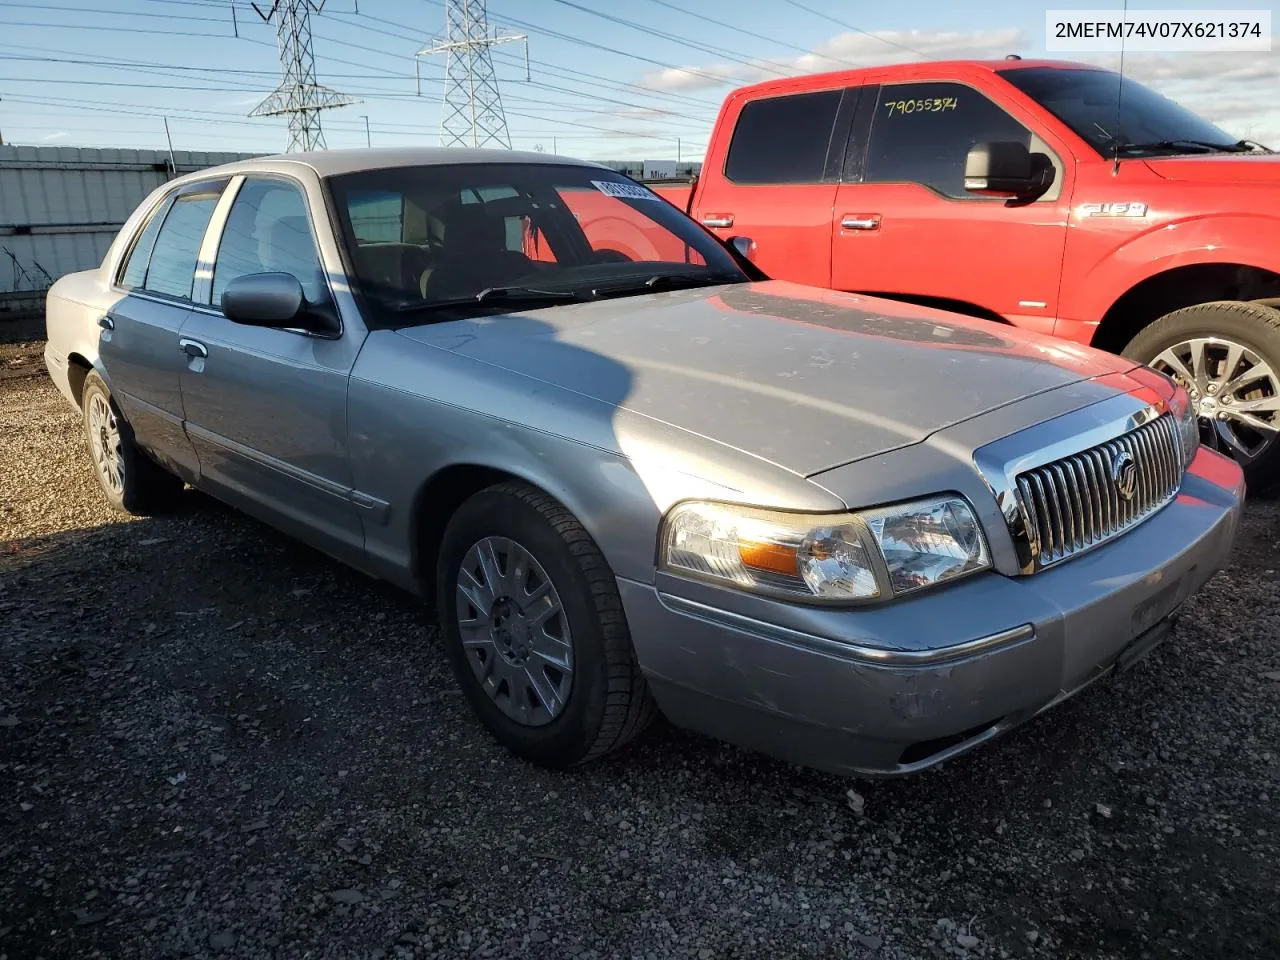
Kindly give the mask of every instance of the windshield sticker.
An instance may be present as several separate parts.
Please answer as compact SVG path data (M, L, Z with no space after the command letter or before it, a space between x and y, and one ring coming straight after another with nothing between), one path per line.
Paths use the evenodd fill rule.
M591 182L598 190L606 195L622 199L651 200L661 200L662 198L638 184L609 181L598 181L592 180Z
M884 104L887 109L889 117L900 115L907 115L917 113L930 113L954 110L958 108L958 97L946 97L944 98L931 98L891 101Z

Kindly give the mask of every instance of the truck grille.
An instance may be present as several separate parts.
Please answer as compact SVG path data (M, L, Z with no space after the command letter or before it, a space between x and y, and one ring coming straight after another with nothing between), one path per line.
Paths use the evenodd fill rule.
M1179 488L1183 471L1176 423L1166 414L1115 439L1020 474L1017 478L1018 496L1026 521L1036 567L1045 567L1089 549L1129 529L1173 499ZM1117 476L1117 468L1131 457L1135 467L1122 471L1130 474L1132 493L1126 498L1125 476Z

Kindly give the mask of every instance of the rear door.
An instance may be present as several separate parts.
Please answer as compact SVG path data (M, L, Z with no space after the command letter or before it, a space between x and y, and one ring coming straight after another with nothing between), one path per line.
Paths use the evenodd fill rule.
M1031 127L1031 118L1019 118L975 87L958 81L911 81L866 88L849 140L845 180L836 190L832 246L832 287L843 290L899 296L1051 332L1057 310L1071 188L1064 148L1039 137ZM979 197L963 190L964 168L968 150L978 142L1015 139L1048 156L1055 168L1055 183L1045 195L1031 203Z
M746 237L754 243L753 261L770 277L826 287L830 282L831 226L838 179L843 161L843 145L857 92L836 88L745 99L736 115L727 108L721 126L732 124L732 133L721 169L703 169L695 194L694 217L721 238Z
M185 479L194 479L197 471L196 455L184 432L180 377L185 364L178 333L191 312L198 253L226 180L189 184L162 200L141 229L119 266L112 288L118 298L100 321L99 355L114 395L141 446Z

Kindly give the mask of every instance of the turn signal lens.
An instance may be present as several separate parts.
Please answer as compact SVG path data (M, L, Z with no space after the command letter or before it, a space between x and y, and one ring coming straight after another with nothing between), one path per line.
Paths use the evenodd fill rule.
M1174 394L1169 403L1170 412L1176 419L1184 470L1191 462L1197 453L1200 443L1200 433L1198 417L1187 390L1182 385L1176 385Z

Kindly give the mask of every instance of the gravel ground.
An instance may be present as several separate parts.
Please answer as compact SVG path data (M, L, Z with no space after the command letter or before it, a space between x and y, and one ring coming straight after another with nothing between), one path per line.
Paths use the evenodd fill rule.
M1175 640L1113 684L1095 689L977 754L910 781L852 782L786 766L660 725L620 756L567 776L525 766L498 749L471 718L446 669L427 610L392 589L366 579L193 492L176 516L127 522L104 507L90 473L77 420L41 373L37 344L0 346L0 767L0 960L40 957L579 958L1280 957L1280 603L1276 586L1278 505L1252 503L1233 564L1189 605Z

